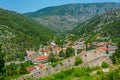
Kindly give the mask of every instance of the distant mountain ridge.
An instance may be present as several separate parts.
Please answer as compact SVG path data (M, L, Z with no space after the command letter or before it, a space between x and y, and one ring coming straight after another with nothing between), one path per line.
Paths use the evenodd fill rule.
M62 32L66 31L67 30L71 30L80 23L85 21L89 19L95 15L97 14L101 14L111 10L114 10L120 8L120 3L108 2L104 3L77 3L64 5L52 7L49 7L41 9L35 12L25 13L24 15L34 19L37 22L44 25L45 26L49 28L51 28L59 32L59 31Z
M40 44L44 44L48 41L53 37L55 32L52 31L46 28L41 25L37 24L35 21L28 18L22 15L15 12L10 11L2 9L0 9L0 44L2 44L2 49L4 53L5 51L6 57L5 55L5 60L7 61L19 59L23 59L25 54L26 49L38 49L40 45Z

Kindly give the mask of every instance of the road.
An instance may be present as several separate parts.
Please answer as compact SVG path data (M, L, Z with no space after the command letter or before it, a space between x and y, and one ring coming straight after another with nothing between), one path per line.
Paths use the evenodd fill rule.
M27 62L25 61L12 61L11 62L7 62L6 61L5 66L12 64L10 63L19 64Z

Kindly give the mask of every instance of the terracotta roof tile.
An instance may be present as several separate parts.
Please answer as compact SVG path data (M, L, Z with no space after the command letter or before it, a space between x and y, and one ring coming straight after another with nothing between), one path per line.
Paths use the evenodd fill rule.
M48 56L41 56L37 58L35 58L35 60L40 61L41 60L48 59Z
M44 66L44 64L38 64L37 66L41 68L45 67Z

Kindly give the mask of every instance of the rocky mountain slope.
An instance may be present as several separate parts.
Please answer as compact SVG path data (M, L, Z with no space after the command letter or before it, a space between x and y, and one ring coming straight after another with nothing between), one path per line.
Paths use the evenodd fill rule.
M106 12L107 11L114 10L120 8L120 3L115 3L109 2L111 3L85 3L71 4L58 6L45 8L43 9L41 9L35 12L25 13L24 15L28 16L28 17L32 18L39 23L44 25L45 26L53 29L59 32L59 31L62 32L68 30L72 30L76 26L82 22L83 22L89 19L95 15L97 14L101 14Z
M94 17L80 24L75 28L72 30L72 34L73 33L80 36L89 37L89 40L90 42L94 40L101 40L105 38L106 40L107 38L110 39L110 38L114 41L120 41L120 34L119 36L120 32L120 9L117 10L109 11L103 14L94 16Z
M38 24L34 21L15 12L10 11L2 9L0 9L0 44L2 44L2 49L6 55L5 58L6 61L20 59L18 58L23 59L24 57L26 48L27 49L31 49L29 48L35 49L39 47L40 46L39 44L41 43L46 44L44 43L51 39L54 33L54 32Z

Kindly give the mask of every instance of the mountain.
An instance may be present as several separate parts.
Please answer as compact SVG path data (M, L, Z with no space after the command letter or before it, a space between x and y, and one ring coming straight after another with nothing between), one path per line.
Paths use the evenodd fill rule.
M120 32L120 9L117 10L109 11L103 14L94 16L94 17L80 24L75 28L72 30L72 34L73 33L80 36L88 37L88 42L93 42L91 41L100 40L98 41L103 40L107 40L111 39L115 42L116 42L120 41L120 34L119 36Z
M64 5L52 7L49 7L41 9L35 12L25 13L24 15L29 17L33 19L37 22L44 25L45 26L53 29L59 32L64 32L68 30L72 30L76 26L82 22L83 22L91 18L95 15L97 14L101 14L111 10L114 10L120 8L120 3L107 2L105 3L77 3Z
M46 28L41 25L38 24L34 21L22 15L15 12L10 11L2 9L0 9L0 44L2 44L2 51L6 54L5 59L6 61L20 59L18 58L23 59L24 57L26 48L27 49L38 49L41 43L42 44L46 44L46 42L50 40L54 35L55 31L54 33L53 31Z

